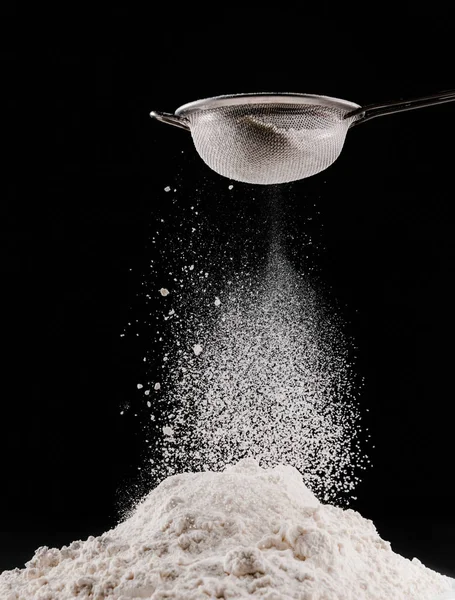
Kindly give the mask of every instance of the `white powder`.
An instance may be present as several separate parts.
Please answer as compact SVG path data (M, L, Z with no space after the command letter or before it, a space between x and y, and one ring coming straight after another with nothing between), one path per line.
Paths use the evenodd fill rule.
M246 459L220 473L187 473L169 477L148 495L124 522L100 537L74 542L60 550L40 547L24 569L5 572L0 576L0 597L4 600L65 600L74 598L100 600L191 600L260 598L266 600L432 600L443 594L455 599L455 581L427 569L418 560L410 561L393 552L389 544L380 538L372 522L353 511L320 504L303 482L298 471L289 465L262 470L254 460Z
M176 344L169 340L169 365L162 397L152 410L159 420L152 422L148 418L144 428L147 437L153 438L150 449L151 458L157 453L162 457L154 473L155 481L182 471L219 471L243 458L254 458L262 466L271 467L282 463L294 466L303 474L306 485L325 502L348 505L360 478L360 472L370 463L361 443L369 434L362 429L360 411L354 397L356 391L348 341L343 336L335 315L326 306L305 277L300 277L286 258L280 245L271 248L268 262L261 271L234 275L230 287L223 290L223 301L218 307L219 293L213 296L198 279L193 289L197 292L177 309L178 316L172 323ZM175 435L162 437L159 427L171 423ZM179 350L186 347L192 348L192 352ZM180 301L177 293L173 302Z
M168 289L164 288L161 288L159 291L162 296L167 296L169 293Z
M196 356L198 356L202 353L203 349L203 347L199 344L197 344L193 346L193 351Z

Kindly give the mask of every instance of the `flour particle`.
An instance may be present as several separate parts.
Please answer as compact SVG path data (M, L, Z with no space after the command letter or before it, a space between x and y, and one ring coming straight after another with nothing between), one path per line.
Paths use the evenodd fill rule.
M196 356L199 356L203 351L203 347L199 344L197 344L193 346L193 351Z

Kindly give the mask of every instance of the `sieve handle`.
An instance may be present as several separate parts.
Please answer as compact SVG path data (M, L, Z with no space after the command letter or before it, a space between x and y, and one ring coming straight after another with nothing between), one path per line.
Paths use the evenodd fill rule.
M344 118L360 117L351 124L351 127L377 117L435 105L455 101L455 90L447 90L449 91L440 92L436 94L412 99L395 101L379 104L374 104L359 108L346 114Z
M162 122L190 131L190 127L189 122L186 118L178 116L174 114L167 113L155 111L152 111L150 114L151 117L156 119Z

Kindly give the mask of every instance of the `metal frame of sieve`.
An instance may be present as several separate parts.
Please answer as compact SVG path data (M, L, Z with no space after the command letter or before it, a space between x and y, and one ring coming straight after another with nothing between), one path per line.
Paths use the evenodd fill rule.
M172 114L155 111L151 111L150 115L158 120L190 131L190 126L187 117L199 111L208 110L225 107L238 106L244 106L262 104L278 104L282 105L289 104L295 106L300 104L304 106L312 105L317 106L324 106L343 110L354 111L361 109L360 105L355 103L336 98L309 94L287 93L278 94L268 93L248 94L225 95L194 101L181 106Z
M328 168L340 155L347 132L351 127L377 117L447 102L455 101L455 89L428 96L365 106L337 98L311 94L289 93L278 94L270 93L225 95L190 102L178 108L174 114L153 111L149 115L165 123L190 131L197 151L205 163L220 175L245 183L271 185L290 182L312 176Z
M174 114L155 111L150 112L150 116L165 123L191 131L187 116L198 111L230 106L264 104L316 105L348 110L344 119L356 117L349 127L351 127L377 117L440 104L455 101L455 90L447 90L435 94L406 100L402 99L383 103L367 105L363 107L355 103L337 98L310 94L288 93L264 93L225 95L190 102L179 107Z

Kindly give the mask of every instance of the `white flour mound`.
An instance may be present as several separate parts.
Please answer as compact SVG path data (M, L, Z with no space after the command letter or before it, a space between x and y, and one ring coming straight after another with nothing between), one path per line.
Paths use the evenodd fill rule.
M299 472L289 465L262 470L254 460L246 459L220 473L211 472L178 474L167 478L142 501L128 519L100 537L75 542L61 549L39 548L23 570L6 571L0 575L0 599L5 600L23 600L108 599L191 600L260 598L266 600L431 600L452 590L452 580L426 568L418 560L410 561L394 553L389 544L380 538L373 524L354 511L321 504L304 484Z

